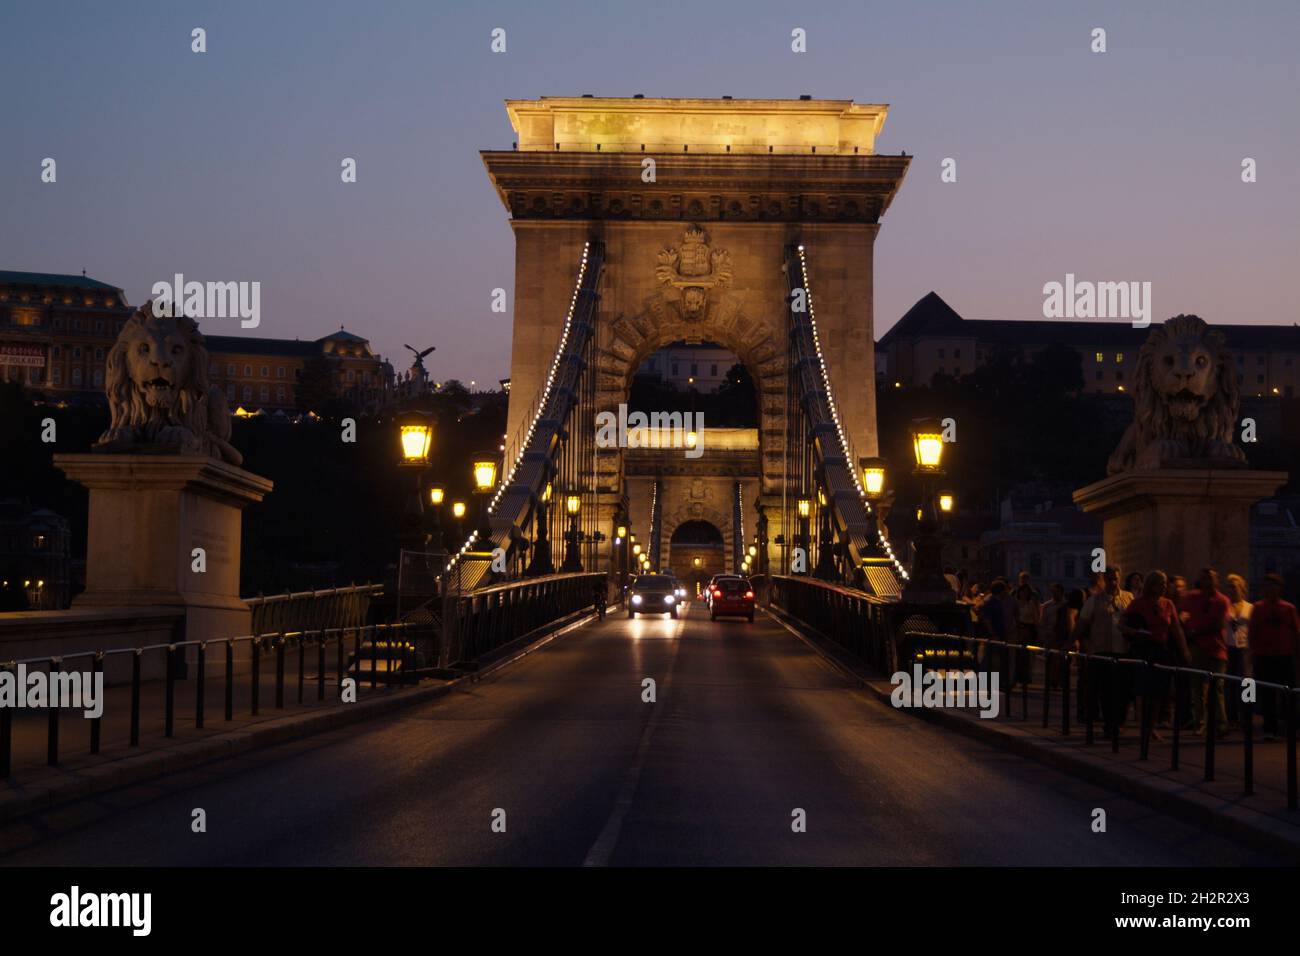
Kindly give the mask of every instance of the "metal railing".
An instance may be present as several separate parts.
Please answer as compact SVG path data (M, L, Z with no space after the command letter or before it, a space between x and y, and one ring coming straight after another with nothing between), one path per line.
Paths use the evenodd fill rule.
M522 579L449 596L444 613L448 646L453 660L468 661L485 657L504 646L579 613L597 607L597 586L608 581L604 572L561 574Z
M129 748L139 747L145 722L165 738L175 737L180 721L191 720L195 730L203 730L210 718L231 722L238 716L259 716L264 706L284 710L287 692L301 706L312 696L317 703L341 704L345 678L355 679L357 688L411 683L417 679L422 662L436 656L437 634L430 628L403 624L277 632L209 641L185 641L0 662L0 673L40 670L50 677L76 670L73 663L84 660L83 678L110 673L129 676L112 688L123 692L110 695L107 679L100 716L83 718L80 711L57 707L45 708L45 764L58 767L66 743L61 725L65 719L86 719L88 754L98 756L106 738L116 737ZM13 769L15 707L0 708L0 780L11 776ZM180 684L193 680L190 701L179 701ZM145 680L145 670L161 672L161 679Z
M997 671L1001 701L997 719L1028 724L1032 709L1045 730L1059 720L1059 735L1070 738L1082 724L1084 746L1096 745L1100 736L1117 755L1126 743L1137 748L1138 761L1149 762L1156 729L1155 702L1171 700L1169 768L1178 772L1188 751L1185 726L1191 693L1206 693L1202 772L1205 782L1214 782L1220 769L1222 744L1217 728L1217 697L1235 687L1240 715L1242 796L1254 796L1256 775L1256 716L1263 701L1275 708L1272 718L1285 727L1284 785L1288 810L1297 810L1297 722L1300 688L1234 675L1120 655L1109 655L975 637L969 605L925 606L883 601L858 590L809 578L774 575L754 578L756 587L768 587L771 603L793 620L886 675L921 664L923 669L969 671L987 675ZM1132 703L1138 722L1136 739L1120 733ZM1241 689L1245 680L1251 679L1259 699L1243 700ZM1104 733L1096 733L1099 719Z
M246 599L252 613L251 631L254 635L293 630L310 630L361 627L367 623L371 599L382 595L383 586L379 584L366 584L346 587L279 594Z

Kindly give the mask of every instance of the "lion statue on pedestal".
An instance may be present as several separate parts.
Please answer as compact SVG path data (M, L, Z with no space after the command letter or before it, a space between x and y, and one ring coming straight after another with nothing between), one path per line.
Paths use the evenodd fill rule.
M1139 353L1134 391L1135 417L1108 462L1108 474L1166 467L1241 467L1246 463L1243 451L1235 444L1234 436L1240 405L1240 393L1235 370L1229 366L1222 336L1196 315L1178 315L1153 328Z
M220 389L208 383L209 358L205 343L195 321L185 316L156 315L151 301L137 310L124 326L108 356L105 387L111 418L109 427L94 446L95 452L112 452L204 455L240 466L243 456L230 444L231 420L226 398Z

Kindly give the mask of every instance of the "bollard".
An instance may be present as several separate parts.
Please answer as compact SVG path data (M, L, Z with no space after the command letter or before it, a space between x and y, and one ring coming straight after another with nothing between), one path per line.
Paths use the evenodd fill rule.
M318 645L318 656L317 701L324 701L325 687L326 647L327 631L323 630L317 631Z
M132 690L130 724L130 746L134 747L139 745L140 725L141 673L141 660L142 650L137 648L134 652L132 666Z
M196 685L195 724L196 729L203 729L204 725L205 690L206 666L206 642L200 642L197 647L197 658L196 669L197 681Z
M371 633L370 650L370 684L372 691L377 685L378 643L378 638L374 629Z
M100 716L90 719L90 754L95 755L100 753L102 722L102 708ZM100 651L94 654L92 660L92 680L103 672L103 665L104 653Z
M48 719L47 754L47 764L52 767L58 766L59 707L50 705ZM50 658L47 670L51 691L56 686L55 679L62 659L56 658Z
M298 670L297 703L302 706L304 699L305 661L305 647L306 631L299 632L297 640L298 650Z

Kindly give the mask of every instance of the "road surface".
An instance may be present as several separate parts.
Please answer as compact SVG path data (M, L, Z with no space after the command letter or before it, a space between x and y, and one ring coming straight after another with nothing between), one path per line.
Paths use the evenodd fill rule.
M84 801L0 830L0 865L40 864L215 865L973 865L1242 865L1273 861L1094 786L898 712L851 683L770 618L712 623L698 603L679 619L611 617L567 634L462 691L391 716ZM1107 810L1107 833L1093 833L1090 824L1095 807ZM205 811L207 833L191 832L195 808ZM655 703L644 702L646 678L654 680Z

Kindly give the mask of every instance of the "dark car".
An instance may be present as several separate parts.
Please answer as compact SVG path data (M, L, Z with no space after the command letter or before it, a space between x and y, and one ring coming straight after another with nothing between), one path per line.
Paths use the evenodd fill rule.
M675 579L664 575L651 574L638 576L633 582L630 588L627 609L628 617L633 618L637 613L656 614L667 614L676 619L678 602Z
M755 612L755 593L749 579L738 577L723 577L716 579L711 588L710 609L711 620L715 620L720 616L743 616L753 623Z

